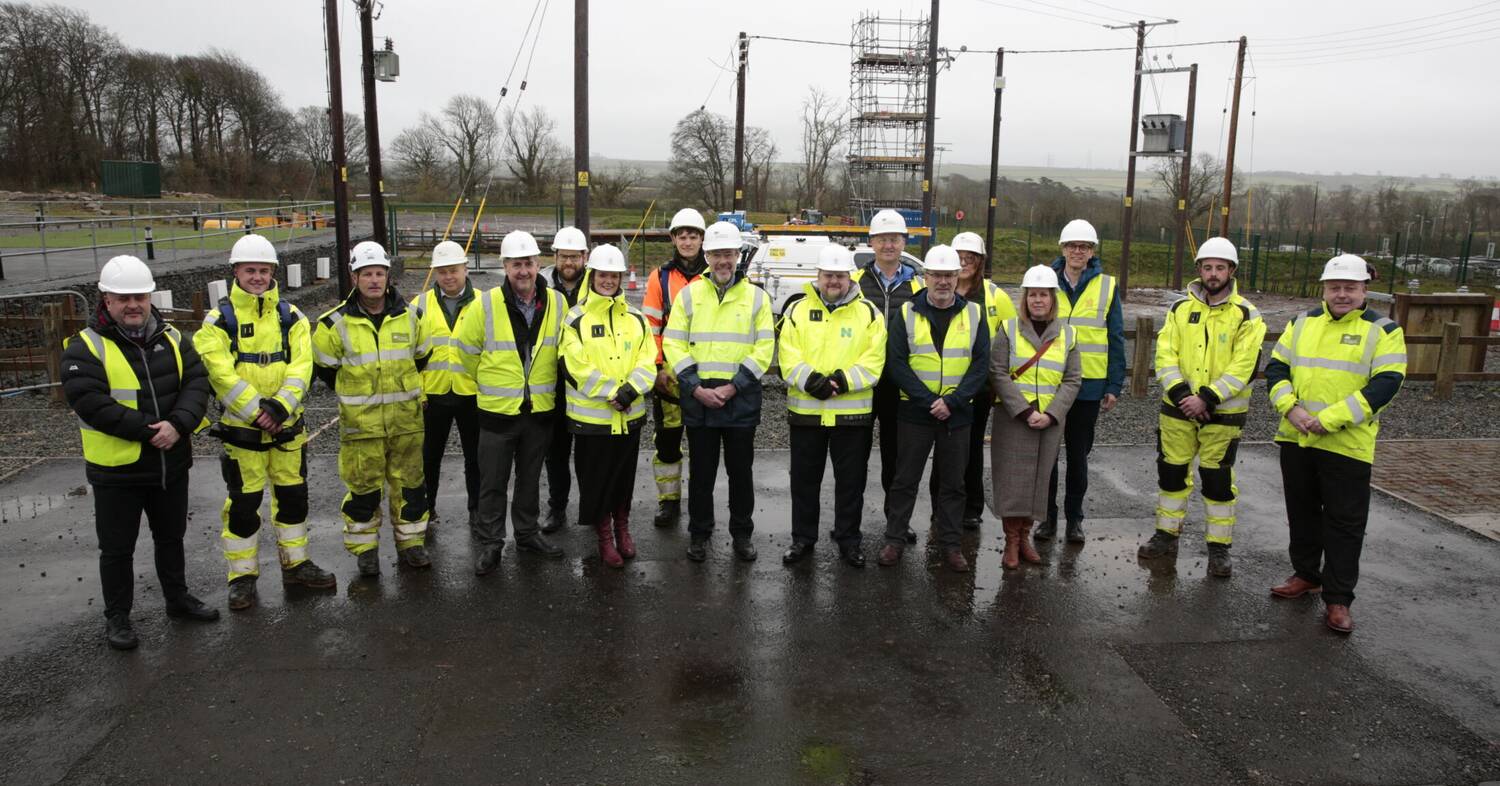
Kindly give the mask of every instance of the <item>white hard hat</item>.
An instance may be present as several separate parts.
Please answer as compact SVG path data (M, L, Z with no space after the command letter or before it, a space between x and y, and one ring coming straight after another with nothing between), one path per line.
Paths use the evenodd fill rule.
M839 244L828 244L820 250L816 265L816 269L820 271L852 273L856 270L853 254L849 249Z
M390 261L383 247L375 241L362 241L353 247L350 257L350 270L355 271L368 266L375 265L390 268Z
M1335 280L1348 281L1369 281L1369 275L1367 263L1363 258L1352 254L1343 254L1328 261L1320 278L1321 281Z
M924 272L958 272L962 269L958 254L952 247L939 244L931 247L926 253L923 264Z
M968 251L982 256L986 256L987 252L984 246L984 241L982 237L976 233L972 232L962 232L954 236L951 245L957 251Z
M1206 259L1220 259L1238 266L1237 250L1233 243L1224 237L1213 237L1204 241L1199 248L1195 257L1195 263Z
M540 250L534 238L530 233L518 230L507 233L502 240L500 256L505 259L540 256Z
M882 234L898 234L907 235L908 229L905 220L899 212L891 209L885 209L877 212L870 221L869 232L870 237Z
M1023 276L1022 283L1022 288L1038 288L1057 289L1059 284L1056 272L1050 267L1046 265L1037 265L1028 269Z
M257 234L248 234L237 240L232 247L230 255L230 264L234 264L252 262L279 265L279 261L274 247L270 240Z
M560 250L568 250L586 252L588 251L587 241L582 231L572 225L557 230L552 243L553 252Z
M446 240L437 244L434 248L431 256L430 267L435 268L456 265L467 265L468 257L461 245L451 240Z
M155 291L154 280L150 270L139 258L128 255L121 255L111 259L102 267L98 288L102 292L121 294L145 294Z
M593 249L589 256L586 268L598 272L605 272L622 273L626 272L626 264L623 254L616 246L609 244L602 244Z
M1093 225L1084 219L1075 219L1067 223L1060 234L1059 244L1062 245L1071 242L1086 242L1097 246L1099 242L1097 233Z
M689 208L683 208L675 213L669 226L669 234L680 228L694 228L702 232L706 232L704 220L701 213L695 209Z
M720 221L709 226L705 232L703 247L704 252L727 249L739 250L742 244L742 238L740 230L736 225L726 221Z

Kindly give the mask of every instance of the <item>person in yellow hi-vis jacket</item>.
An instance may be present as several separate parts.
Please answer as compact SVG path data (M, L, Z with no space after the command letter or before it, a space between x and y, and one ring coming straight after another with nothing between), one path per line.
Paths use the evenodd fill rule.
M677 376L690 456L688 559L701 562L707 559L707 542L715 526L713 493L722 449L728 479L730 528L736 558L751 562L758 556L753 543L754 480L753 475L754 435L760 419L762 397L761 378L770 365L776 348L770 295L748 281L739 269L741 237L738 227L728 222L717 222L706 229L703 247L709 266L708 273L682 288L674 300L661 344L667 364Z
M783 556L783 564L797 563L811 554L818 537L822 481L826 463L831 459L835 480L833 537L846 564L862 568L866 563L860 530L868 465L873 443L874 389L884 370L887 330L883 313L861 295L849 276L856 270L852 251L832 243L819 252L816 282L807 285L804 296L790 303L783 311L778 345L779 361L786 384L791 456L790 475L793 544Z
M382 492L386 493L398 556L410 568L429 568L431 564L425 545L428 511L422 466L424 392L420 375L432 352L420 320L389 282L390 262L383 248L375 241L363 241L352 250L350 268L355 277L355 289L344 303L320 316L313 339L316 373L338 396L340 438L339 473L348 490L342 503L345 548L356 556L361 576L379 575L378 536Z
M1207 571L1211 576L1228 577L1233 572L1230 554L1238 491L1233 470L1240 436L1248 412L1251 387L1266 330L1258 310L1238 293L1234 277L1237 266L1237 249L1224 237L1206 239L1195 256L1200 278L1188 284L1186 297L1171 305L1158 336L1155 366L1163 397L1160 409L1157 469L1159 490L1154 534L1137 552L1143 560L1176 555L1192 485L1191 466L1196 456L1206 513Z
M560 351L564 362L567 427L575 442L575 467L580 487L580 523L596 528L601 562L616 569L637 554L629 528L642 425L647 411L645 396L654 386L657 348L644 314L626 301L620 282L627 268L622 253L613 245L601 245L592 250L587 265L586 289L564 319Z
M258 535L261 526L260 505L268 484L271 488L271 508L284 584L323 589L336 587L336 577L308 558L308 512L303 407L312 377L312 348L308 321L296 307L281 298L275 277L279 262L272 242L254 233L237 240L230 253L233 280L229 294L205 318L202 328L194 334L193 343L205 365L223 414L212 433L224 443L221 467L228 494L222 510L221 546L228 565L228 605L231 610L246 610L257 603Z
M1289 553L1295 574L1270 591L1277 597L1292 599L1320 591L1326 607L1325 623L1334 631L1348 635L1354 629L1350 612L1368 515L1371 473L1381 412L1397 394L1406 376L1407 356L1403 330L1394 321L1366 307L1368 267L1362 258L1344 253L1328 262L1322 275L1323 305L1295 318L1282 333L1266 369L1270 400L1282 418L1277 434L1290 537Z
M473 307L480 293L468 278L468 257L462 246L453 241L442 241L433 248L430 264L434 285L411 300L411 304L429 337L432 354L421 375L427 399L424 417L423 471L429 512L429 538L438 522L437 501L442 461L447 448L451 427L456 423L462 452L468 520L471 528L476 517L479 493L477 390L463 363L463 351L453 333L461 317Z

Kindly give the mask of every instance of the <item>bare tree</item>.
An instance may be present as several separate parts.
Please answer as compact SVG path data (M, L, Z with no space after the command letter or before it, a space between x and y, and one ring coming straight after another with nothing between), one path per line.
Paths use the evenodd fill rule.
M733 163L732 140L729 125L722 116L699 109L679 119L672 133L669 184L671 191L680 199L707 204L716 210L725 207L731 203L729 189Z
M745 145L746 202L754 210L762 211L769 210L768 206L773 196L773 184L775 173L775 157L778 151L770 134L765 128L751 127L746 129Z
M837 151L844 140L847 128L846 121L847 108L844 103L833 100L829 95L814 86L803 103L801 147L802 160L795 176L795 187L799 203L808 207L821 208L829 206L829 196L833 189L830 174L830 165L838 157Z
M627 166L617 163L608 169L593 172L590 190L599 203L601 207L620 207L630 190L645 180L645 172L637 166Z
M423 114L423 122L446 149L454 162L456 179L467 195L477 184L473 181L490 174L494 161L495 146L500 134L500 126L487 103L479 97L469 94L461 94L450 97L437 118Z
M525 197L532 200L545 198L565 176L568 151L556 137L556 122L541 106L534 106L528 113L512 109L507 111L504 122L504 149L507 169L518 182Z
M1211 154L1203 153L1198 155L1190 172L1188 188L1184 195L1181 180L1181 158L1163 158L1155 169L1156 179L1168 195L1173 206L1180 200L1187 198L1187 216L1189 223L1207 213L1215 196L1221 193L1224 175L1223 163Z
M314 177L321 181L329 175L332 158L332 135L329 120L329 110L324 106L308 105L297 110L292 121L293 137L290 144L298 159L307 163L312 169ZM346 160L351 170L351 182L367 164L367 157L364 128L361 118L353 113L344 112L344 135Z
M401 190L415 195L421 199L430 199L438 196L447 197L446 191L449 187L451 168L442 143L429 126L419 124L400 132L391 144L391 152L396 165L395 174L402 183Z

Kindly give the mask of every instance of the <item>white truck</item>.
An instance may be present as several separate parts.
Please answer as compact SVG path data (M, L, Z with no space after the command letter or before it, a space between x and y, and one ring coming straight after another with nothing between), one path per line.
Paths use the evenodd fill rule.
M758 246L748 263L747 276L750 281L762 287L772 298L774 312L779 316L787 300L804 289L805 285L816 280L816 265L820 250L835 241L826 236L816 235L773 235ZM853 247L856 267L865 267L874 257L874 252L866 243ZM920 259L904 251L902 257L920 271L922 267Z

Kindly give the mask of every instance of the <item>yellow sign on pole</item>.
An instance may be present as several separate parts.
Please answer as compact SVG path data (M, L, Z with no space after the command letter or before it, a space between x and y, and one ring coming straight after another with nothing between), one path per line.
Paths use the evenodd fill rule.
M581 170L577 172L577 188L589 188L589 172L586 170Z
M925 179L921 181L921 190L925 193L929 191L930 185L929 180Z
M1133 200L1131 196L1125 196L1123 202L1124 202L1124 206L1128 208L1132 206Z

